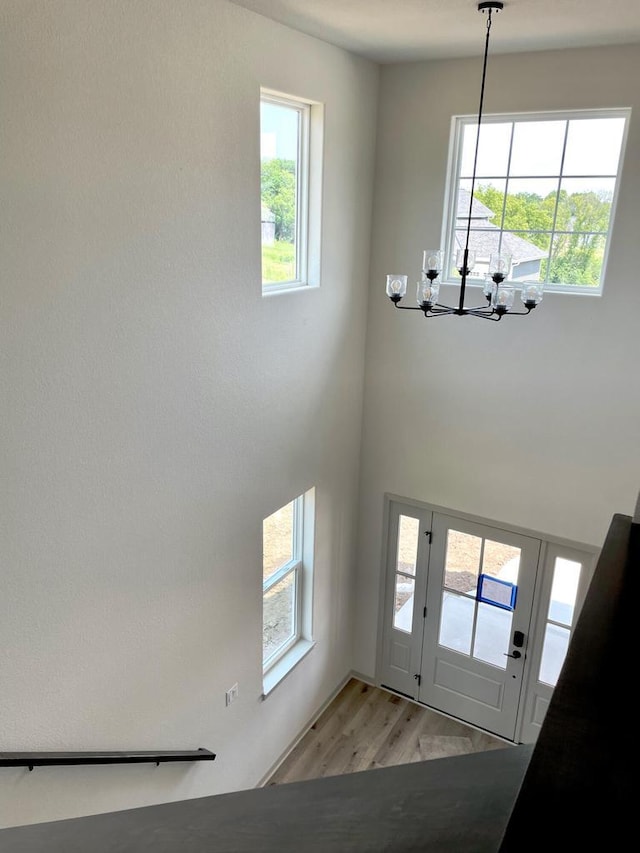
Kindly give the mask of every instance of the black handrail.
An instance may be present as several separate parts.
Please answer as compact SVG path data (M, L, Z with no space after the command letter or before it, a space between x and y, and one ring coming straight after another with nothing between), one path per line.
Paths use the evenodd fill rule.
M197 750L177 751L95 751L73 752L0 752L0 767L28 767L30 771L36 766L89 765L121 764L128 763L159 763L194 761L213 761L217 756L207 749L201 748Z

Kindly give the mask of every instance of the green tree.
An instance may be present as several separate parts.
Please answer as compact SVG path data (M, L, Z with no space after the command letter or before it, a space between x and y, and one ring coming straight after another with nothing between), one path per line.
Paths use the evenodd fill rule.
M544 249L549 249L550 233L554 227L556 232L550 260L543 262L541 273L545 278L549 266L549 280L556 283L566 283L595 285L599 282L604 251L605 235L608 228L611 209L611 194L606 192L596 192L568 193L562 189L559 196L555 190L543 198L539 194L522 192L507 195L506 205L503 192L490 184L477 186L474 195L494 213L490 223L500 226L504 208L504 222L502 226L505 230L523 232L526 239Z
M275 217L275 237L277 241L294 242L295 232L296 202L296 170L295 161L278 158L263 160L261 166L261 202L271 210Z

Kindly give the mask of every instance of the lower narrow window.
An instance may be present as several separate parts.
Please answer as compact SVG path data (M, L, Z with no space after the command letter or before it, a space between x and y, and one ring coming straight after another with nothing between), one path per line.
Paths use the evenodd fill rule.
M308 645L310 640L311 622L313 511L313 489L278 509L263 520L263 670L266 674L288 657L288 653L301 645Z

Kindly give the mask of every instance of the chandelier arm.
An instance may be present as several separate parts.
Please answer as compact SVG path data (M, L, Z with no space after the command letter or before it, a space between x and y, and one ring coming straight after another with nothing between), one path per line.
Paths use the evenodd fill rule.
M462 276L459 301L459 311L463 310L465 297L469 248L472 214L476 177L481 125L482 121L487 67L493 7L487 7L487 24L480 95L477 130L469 205L469 212L464 253L464 272ZM485 11L481 3L478 9Z
M395 303L395 307L399 310L422 311L424 310L421 307L417 306L413 306L399 305L396 301Z
M396 301L394 304L397 309L402 310L419 311L423 313L425 317L449 315L449 314L456 313L458 309L453 307L438 304L434 307L441 310L427 309L427 311L419 306L409 306L399 305Z
M447 316L456 312L458 309L448 307L447 308L440 310L429 309L428 312L425 312L425 317Z
M510 316L527 316L533 309L531 306L524 311L520 312L516 312L510 311L506 312Z
M472 316L497 322L504 316L504 314L493 312L489 314L485 313L479 313L471 309L467 312Z
M491 307L484 305L486 306L476 306L472 308L463 309L469 313L480 314L491 314L495 313L495 309Z
M449 313L453 313L458 309L454 306L452 306L441 303L435 303L435 308L443 309L445 311Z

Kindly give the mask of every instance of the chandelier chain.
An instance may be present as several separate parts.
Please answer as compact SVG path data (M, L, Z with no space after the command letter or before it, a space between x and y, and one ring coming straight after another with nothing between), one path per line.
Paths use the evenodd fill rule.
M492 21L492 9L488 8L487 15L486 34L482 76L480 94L477 131L473 165L469 207L469 214L467 228L465 247L465 267L467 266L467 262L469 247L473 205L479 149L480 133L483 113L486 76L488 60L489 44Z

